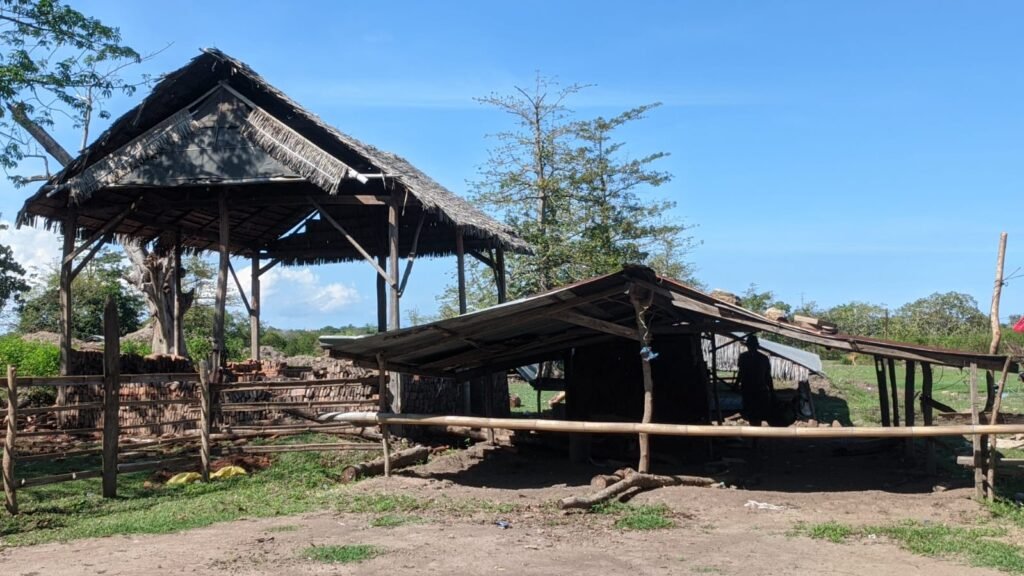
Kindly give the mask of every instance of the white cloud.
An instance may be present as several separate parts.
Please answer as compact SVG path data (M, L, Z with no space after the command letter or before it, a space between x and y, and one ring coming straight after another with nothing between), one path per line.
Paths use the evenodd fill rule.
M281 267L271 269L261 277L261 300L262 308L267 314L279 317L316 317L340 312L360 302L361 298L355 287L339 282L325 282L309 267ZM250 278L250 267L237 270L240 279ZM324 322L329 323L330 318L323 318Z
M7 245L12 249L15 258L26 270L30 276L34 276L43 274L55 265L61 250L61 238L56 232L48 231L41 227L37 228L28 226L16 229L12 223L3 220L0 224L7 225L6 229L0 231L0 243Z

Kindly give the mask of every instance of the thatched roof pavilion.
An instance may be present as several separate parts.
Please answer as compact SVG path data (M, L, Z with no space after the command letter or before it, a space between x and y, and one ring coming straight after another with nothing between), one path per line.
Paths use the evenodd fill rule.
M275 88L245 64L217 50L207 49L182 68L166 75L140 104L125 114L74 160L26 201L18 216L17 225L41 223L65 232L64 253L61 270L66 347L70 353L70 282L101 244L114 238L151 243L180 257L181 250L219 250L217 349L222 350L224 300L231 255L251 257L253 264L252 292L253 356L258 356L259 275L278 263L295 265L366 260L378 273L378 321L381 329L398 327L398 300L415 256L458 255L460 272L466 252L495 267L500 292L504 281L504 251L527 252L530 247L506 227L487 216L397 155L379 150L333 128ZM399 258L406 258L405 279L399 276ZM179 279L172 279L174 296L180 293Z

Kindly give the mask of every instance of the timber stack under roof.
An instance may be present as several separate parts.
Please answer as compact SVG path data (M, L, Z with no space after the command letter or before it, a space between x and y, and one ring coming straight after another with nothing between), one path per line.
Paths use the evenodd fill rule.
M454 253L453 237L458 229L465 238L465 251L481 257L492 248L527 253L530 247L515 234L395 154L385 152L338 131L273 87L245 64L215 49L207 49L185 66L164 76L146 99L119 119L77 158L26 201L16 220L19 226L41 221L48 227L61 226L69 213L76 212L79 235L141 241L166 240L177 234L183 247L196 251L217 248L218 194L226 191L230 207L230 252L293 264L351 261L365 258L357 246L376 257L386 253L387 206L393 202L399 206L399 256L441 256Z

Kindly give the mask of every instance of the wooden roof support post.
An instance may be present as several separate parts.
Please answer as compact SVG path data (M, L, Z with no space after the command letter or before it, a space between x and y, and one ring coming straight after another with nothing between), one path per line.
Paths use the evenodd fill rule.
M226 193L221 191L218 198L219 212L219 240L218 244L219 256L219 264L215 298L214 321L214 340L213 347L214 361L210 369L215 372L224 366L226 361L225 340L225 315L228 278L230 231L229 213L227 203Z
M104 342L104 378L102 452L102 492L104 498L115 498L117 490L118 456L120 396L120 328L117 307L113 298L108 296L105 305L103 320Z
M645 289L634 284L630 286L630 299L633 305L636 317L637 328L641 343L641 354L644 390L644 409L642 419L642 423L646 424L651 422L653 417L653 379L650 364L650 356L647 352L649 349L651 336L647 320L647 311L653 301L653 292ZM645 433L639 433L640 457L637 470L641 473L648 473L650 469L649 435Z
M914 404L915 388L915 362L908 359L905 363L904 417L904 426L911 427L915 425L915 408ZM907 459L912 460L914 456L913 445L913 439L908 439L905 446Z
M930 401L933 390L933 382L932 367L930 363L921 362L922 382L921 407L923 422L924 426L933 426L933 406ZM928 438L926 448L926 454L925 469L927 474L934 474L936 470L935 453L935 440Z
M497 286L497 296L499 304L507 301L507 294L506 271L504 249L502 246L498 246L496 250L496 263L498 279Z
M889 378L891 385L891 398L892 402L891 406L892 410L892 420L893 426L900 427L899 406L899 395L898 393L899 387L897 383L895 367L895 360L891 357L887 359Z
M887 387L886 379L885 360L879 356L874 356L877 383L879 399L881 424L884 428L891 426L890 411Z
M398 290L399 278L399 216L397 202L393 199L388 205L388 237L390 300L389 305L389 319L388 326L389 330L397 330L400 326L399 294Z
M707 334L710 340L711 354L710 379L716 417L719 424L723 424L723 417L721 408L719 391L718 386L717 363L717 350L715 333L711 332Z
M73 266L73 260L69 259L75 249L75 238L77 234L77 214L76 210L70 210L64 224L63 253L60 269L59 293L60 301L60 373L63 377L71 374L72 336L72 297L71 290ZM58 390L57 406L64 405L65 388L61 386Z
M990 312L990 320L992 335L988 354L997 354L1001 341L1001 327L999 319L999 310L1003 277L1005 255L1007 239L1007 233L1003 232L1000 236L993 294ZM985 411L990 413L996 400L994 372L989 369L986 373L986 398Z
M459 311L460 315L467 312L466 286L465 271L465 260L464 237L463 229L460 225L456 230L455 238L457 263L457 277L458 293Z
M388 409L387 403L388 377L385 367L384 357L382 353L377 353L378 375L378 392L379 402L378 411L382 414L387 413ZM389 478L391 465L390 456L390 437L388 425L382 422L380 426L381 433L384 464L384 476Z
M261 298L260 289L260 279L259 275L260 263L258 253L253 253L251 260L251 281L250 304L249 310L250 318L250 346L251 352L250 357L257 362L261 361L260 346L260 339L259 330Z
M183 326L182 316L183 314L181 296L182 292L181 281L181 264L182 242L181 231L179 227L175 232L172 253L172 310L174 328L173 331L172 354L184 357Z
M995 496L995 472L998 465L999 456L996 449L997 445L996 436L992 435L989 439L988 469L987 472L987 496L989 500L994 500ZM1001 403L1002 397L1012 360L1012 356L1007 356L1002 372L1000 381L995 396L995 400L990 413L989 424L994 425L998 423L999 412L1001 408Z
M972 437L972 446L975 487L975 497L979 500L983 500L985 496L985 481L987 476L984 469L985 461L982 445L982 438L978 434ZM979 408L979 400L977 376L978 369L976 363L970 363L969 383L972 425L978 425L980 421Z

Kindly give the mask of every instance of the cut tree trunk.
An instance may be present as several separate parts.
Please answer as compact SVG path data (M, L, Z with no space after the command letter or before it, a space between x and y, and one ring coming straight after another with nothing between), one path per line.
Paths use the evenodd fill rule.
M154 323L152 342L152 354L167 354L171 353L175 338L174 332L176 327L183 350L176 352L180 356L185 356L183 326L181 322L175 322L174 289L174 269L175 259L172 253L161 255L150 252L140 244L124 244L124 249L133 266L128 278L144 295ZM179 306L181 316L191 307L195 291L181 292Z

